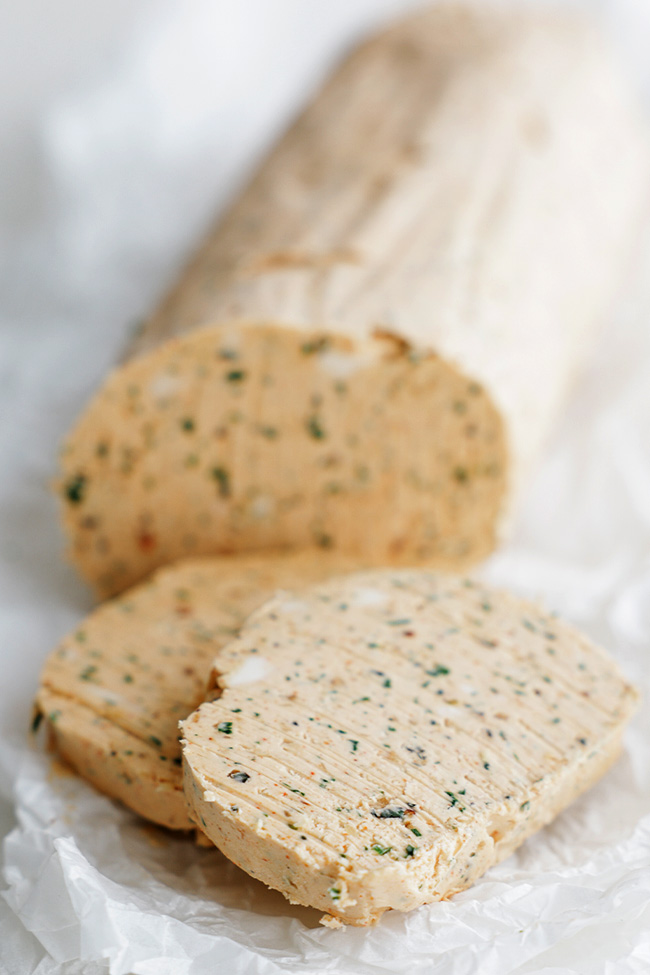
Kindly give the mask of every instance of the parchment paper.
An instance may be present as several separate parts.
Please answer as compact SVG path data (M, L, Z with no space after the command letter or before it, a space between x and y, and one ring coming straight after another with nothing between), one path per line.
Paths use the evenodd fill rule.
M64 105L44 121L44 154L51 172L50 202L39 227L16 242L4 276L6 303L0 345L0 528L0 587L3 665L0 785L15 807L16 824L3 845L5 890L0 901L0 970L16 975L198 975L205 973L426 973L450 975L648 973L650 962L650 233L630 281L528 492L512 541L482 569L486 579L542 600L608 647L644 694L644 707L629 732L623 757L599 785L468 892L406 915L390 913L373 929L326 930L314 911L294 907L236 869L219 854L147 825L69 774L26 737L29 704L42 658L91 603L61 558L54 506L47 489L57 441L117 353L134 318L144 310L208 217L211 202L224 198L255 154L357 28L382 12L409 4L362 2L351 15L342 3L316 14L314 5L241 3L264 18L259 30L294 30L289 17L300 17L294 67L281 72L288 47L269 50L261 35L241 68L232 49L243 18L231 5L191 3L144 25L106 78ZM258 100L243 83L256 57L270 82ZM211 38L212 48L226 60L215 67L206 30L225 29ZM633 34L631 19L620 16L621 33ZM232 87L217 97L219 81ZM283 15L273 28L272 8Z

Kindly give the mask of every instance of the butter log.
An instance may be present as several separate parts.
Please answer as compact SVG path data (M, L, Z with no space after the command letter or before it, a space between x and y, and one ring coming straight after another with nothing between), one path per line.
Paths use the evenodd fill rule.
M299 118L216 228L134 345L131 358L107 379L71 432L63 449L59 484L71 559L102 595L113 593L179 556L316 544L379 563L428 563L454 569L475 562L493 550L526 474L530 471L621 279L647 192L646 129L601 37L587 23L555 13L437 6L396 24L356 49Z
M624 727L637 706L637 695L608 656L577 631L532 604L470 581L423 571L377 570L333 580L297 595L284 594L257 611L215 659L213 696L183 723L185 788L192 816L218 848L242 868L294 902L324 910L326 923L369 924L390 908L402 911L446 898L467 887L590 787L618 756Z

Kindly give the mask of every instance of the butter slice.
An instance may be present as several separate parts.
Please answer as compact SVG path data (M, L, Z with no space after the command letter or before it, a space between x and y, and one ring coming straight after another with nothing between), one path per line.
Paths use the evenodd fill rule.
M36 699L37 716L44 715L56 748L78 773L102 791L157 824L174 829L191 829L183 794L178 722L203 700L214 654L231 638L243 620L279 588L317 582L346 564L330 553L307 551L294 554L282 553L187 560L157 573L147 582L95 610L46 658Z
M282 594L257 611L215 661L212 697L183 722L185 789L194 820L232 861L295 903L316 907L332 918L357 926L375 922L387 908L404 911L450 896L467 887L590 787L618 756L624 726L636 708L637 695L608 655L573 628L532 604L474 582L428 572L378 570L331 581L300 595Z

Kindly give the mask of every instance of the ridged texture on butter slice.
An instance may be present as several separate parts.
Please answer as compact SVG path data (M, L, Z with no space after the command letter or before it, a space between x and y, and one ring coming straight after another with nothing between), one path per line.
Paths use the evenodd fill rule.
M195 820L219 848L244 869L296 902L313 906L349 923L368 924L389 908L406 910L459 892L548 821L600 776L618 753L622 729L635 707L636 695L607 654L572 628L531 604L472 582L418 571L374 571L319 585L306 594L276 598L252 616L237 639L221 652L214 667L215 699L205 703L183 724L186 792Z

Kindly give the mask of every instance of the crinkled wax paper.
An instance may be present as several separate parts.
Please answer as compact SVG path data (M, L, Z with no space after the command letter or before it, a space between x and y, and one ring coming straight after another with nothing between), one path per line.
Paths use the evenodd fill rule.
M409 5L398 2L315 5L294 2L242 3L259 28L246 34L237 6L196 1L185 5L162 5L159 19L143 26L109 76L54 112L44 123L44 153L51 172L50 205L39 230L18 240L6 280L11 307L2 320L0 514L0 590L3 655L0 781L15 805L16 824L4 844L4 899L0 898L0 969L14 975L179 975L301 972L520 975L650 972L650 346L650 242L559 425L525 500L512 541L481 570L488 580L540 598L610 649L644 694L644 706L627 734L624 756L595 788L466 893L405 915L388 913L374 929L325 930L313 910L296 908L242 873L217 852L149 826L71 775L25 738L30 698L43 656L90 603L61 558L54 507L47 490L56 442L121 347L128 320L145 309L217 200L239 179L239 170L326 67L329 56L375 13ZM279 42L289 28L301 39L291 50ZM253 73L260 92L246 91L246 72Z

